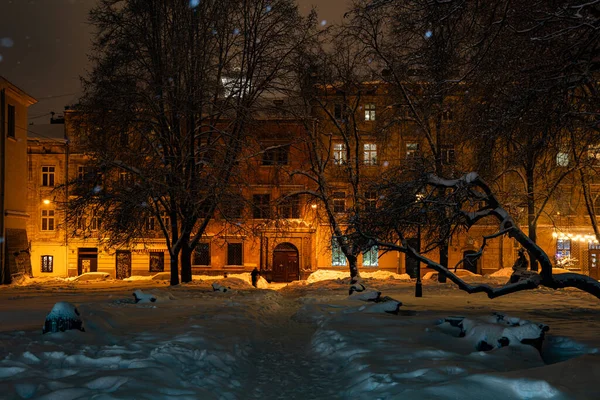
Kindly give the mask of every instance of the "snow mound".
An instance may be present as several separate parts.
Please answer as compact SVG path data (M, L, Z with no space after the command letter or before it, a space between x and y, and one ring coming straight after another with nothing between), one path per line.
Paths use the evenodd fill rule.
M156 302L157 298L153 295L152 294L144 293L140 290L136 290L133 294L136 303L147 303Z
M310 274L306 281L309 283L313 283L328 280L344 280L350 278L349 271L320 269ZM366 279L372 279L383 280L387 279L402 280L410 280L410 276L407 274L399 274L389 271L379 270L377 271L367 272L361 271L360 274L361 278Z
M82 321L80 317L80 313L74 305L68 302L58 302L53 307L49 314L46 317L45 323L42 330L43 334L51 332L53 333L58 332L63 332L67 330L76 329L81 331L85 331L82 325Z
M69 280L78 282L89 281L107 280L111 278L111 274L104 272L88 272L78 276L70 278L68 278Z
M510 268L503 268L491 274L490 273L490 277L499 278L506 278L510 277L513 273L514 272L512 268L508 267Z
M461 278L468 277L482 277L481 275L477 274L465 269L457 269L455 273L452 269L451 272L452 272L457 276ZM433 280L437 279L438 275L438 271L432 271L425 273L422 279L425 280Z

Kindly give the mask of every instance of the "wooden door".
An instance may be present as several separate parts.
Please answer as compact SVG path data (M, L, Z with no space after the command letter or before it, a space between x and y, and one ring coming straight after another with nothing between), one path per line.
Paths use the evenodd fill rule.
M592 278L597 280L600 279L599 266L600 268L600 249L590 249L589 251L588 258L589 276Z
M273 273L272 282L290 282L295 280L299 280L299 274L298 253L295 251L285 250L287 251L274 251L273 256Z
M123 279L127 278L131 276L131 251L118 250L116 253L116 279Z

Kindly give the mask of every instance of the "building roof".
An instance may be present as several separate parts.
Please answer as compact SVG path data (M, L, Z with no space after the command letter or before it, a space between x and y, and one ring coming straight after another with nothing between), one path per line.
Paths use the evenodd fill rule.
M65 124L37 124L35 125L29 125L27 128L28 132L28 139L35 139L43 141L46 140L58 140L62 141L66 140L65 133Z
M22 98L24 102L27 107L37 103L37 99L31 96L21 89L0 75L0 88L6 88L14 92L16 96Z

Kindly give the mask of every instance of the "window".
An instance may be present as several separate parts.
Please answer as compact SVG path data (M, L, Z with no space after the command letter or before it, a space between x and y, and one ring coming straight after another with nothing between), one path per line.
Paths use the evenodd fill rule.
M149 272L164 272L164 252L150 252L149 261Z
M364 153L364 164L367 165L376 165L377 163L377 145L374 143L366 143L363 145Z
M342 120L343 116L343 105L339 103L335 103L337 104L334 104L334 118L337 120Z
M378 198L377 193L373 191L368 191L370 192L365 192L365 210L370 211L371 211L375 210L377 206L377 202Z
M119 183L122 185L129 185L133 183L133 178L131 173L127 172L120 172L119 175Z
M101 218L97 216L93 216L91 219L90 224L90 230L95 231L101 229Z
M571 240L569 239L557 239L557 247L556 258L558 259L567 258L571 256Z
M264 150L262 157L262 165L266 166L279 165L287 165L288 163L289 145L275 145Z
M86 218L82 216L76 218L76 229L79 230L85 230L86 228Z
M445 122L449 122L453 121L453 111L450 109L446 109L442 111L441 119Z
M568 153L564 152L558 152L556 156L556 165L560 167L565 167L569 165L569 157Z
M169 230L170 228L170 217L167 211L162 211L161 214L161 219L164 226Z
M42 186L49 187L53 187L55 184L55 167L53 166L42 166Z
M202 265L206 266L211 265L210 250L210 243L201 242L196 245L194 250L193 257L193 265Z
M253 218L258 219L267 219L271 217L270 212L270 194L254 194L253 197Z
M595 196L594 201L594 214L596 215L600 215L600 193L596 193L591 196Z
M365 121L375 121L376 117L375 104L370 103L365 105Z
M378 248L377 246L373 246L367 251L363 252L363 266L368 267L377 267L378 265Z
M447 165L451 165L455 163L455 150L453 146L442 146L440 149L440 155L442 164Z
M7 133L8 137L15 138L16 132L16 111L15 106L12 105L8 105L7 110L8 114L7 119Z
M334 192L332 196L333 200L333 211L337 213L342 213L346 211L346 206L345 201L346 203L346 197L345 192Z
M45 209L41 211L42 218L41 223L41 230L44 231L54 231L55 229L55 210L49 210Z
M299 197L295 196L291 196L293 197L288 197L281 200L278 209L280 218L290 219L291 218L300 218L300 214Z
M146 231L155 231L156 227L156 220L154 216L153 216L146 218L146 222L145 227Z
M227 265L243 265L243 248L242 243L228 243L227 248Z
M243 195L233 193L223 198L220 209L223 218L228 219L239 219L243 218L245 201Z
M588 159L592 160L593 161L600 161L600 144L595 144L597 145L592 145L588 146Z
M53 271L53 256L51 255L42 255L41 258L41 272L44 273L52 273Z
M406 143L406 158L409 160L413 160L419 157L419 144L417 143Z
M337 165L342 165L346 163L347 159L347 154L346 147L344 143L334 143L333 146L333 156L334 164Z
M332 266L346 266L346 258L336 238L332 238L331 244L332 256Z

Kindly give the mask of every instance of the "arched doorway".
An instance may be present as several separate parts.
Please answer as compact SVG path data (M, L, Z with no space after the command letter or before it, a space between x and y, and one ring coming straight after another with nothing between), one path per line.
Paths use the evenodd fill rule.
M299 280L300 276L298 249L291 243L282 243L277 245L273 251L273 271L272 282L290 282L295 280Z

